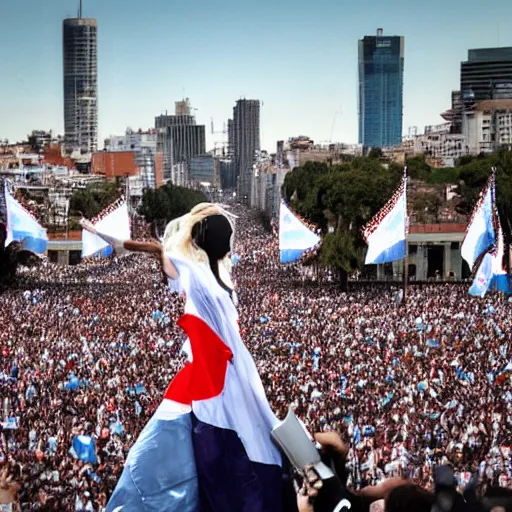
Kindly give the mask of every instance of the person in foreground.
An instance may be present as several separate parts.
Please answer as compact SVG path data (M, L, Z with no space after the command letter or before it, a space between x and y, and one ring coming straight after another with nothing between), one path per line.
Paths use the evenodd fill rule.
M186 297L185 312L178 323L189 337L183 349L189 354L189 361L171 383L160 406L131 449L122 475L107 507L107 511L122 512L146 510L196 512L319 512L366 512L381 506L391 493L407 484L403 479L392 479L357 492L348 489L345 463L347 449L335 433L316 434L316 439L323 447L324 456L337 475L330 481L321 481L311 468L305 468L302 488L295 497L286 463L271 440L270 432L279 422L271 410L254 362L240 337L235 293L230 277L230 256L234 232L233 219L219 206L201 203L185 216L170 223L166 230L163 247L159 241L143 242L116 239L96 231L92 225L83 222L82 226L111 244L119 255L129 251L149 252L158 256L165 274Z
M234 230L233 217L216 205L205 203L197 206L188 214L170 223L166 229L163 248L157 241L147 243L116 239L96 231L92 225L83 221L82 226L111 244L118 254L128 251L140 251L154 253L160 257L164 273L186 297L185 313L177 322L189 337L183 349L189 354L189 361L171 382L160 406L131 449L121 477L107 507L107 511L124 512L147 510L163 512L285 512L297 510L296 498L281 455L271 440L270 432L279 421L271 409L255 364L240 335L235 295L229 272Z

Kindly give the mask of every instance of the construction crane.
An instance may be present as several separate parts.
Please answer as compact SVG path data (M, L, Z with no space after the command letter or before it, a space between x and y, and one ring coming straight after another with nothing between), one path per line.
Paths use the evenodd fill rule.
M220 131L215 131L214 121L211 117L211 135L222 135L222 141L214 141L214 155L217 156L217 146L220 145L221 156L225 156L226 150L226 146L228 145L228 141L226 141L226 136L228 132L225 121L223 124L223 129Z
M211 120L211 133L212 135L219 134L226 135L227 133L226 123L224 121L223 125L223 129L220 131L215 131L214 126L214 121L212 117Z

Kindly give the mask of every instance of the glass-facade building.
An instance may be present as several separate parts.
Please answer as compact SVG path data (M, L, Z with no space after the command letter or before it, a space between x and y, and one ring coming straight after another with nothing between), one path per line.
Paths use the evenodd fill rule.
M402 140L403 114L403 85L404 63L404 36L384 36L380 28L376 36L365 36L359 43L358 59L359 63L359 143L366 148L381 148L400 144Z

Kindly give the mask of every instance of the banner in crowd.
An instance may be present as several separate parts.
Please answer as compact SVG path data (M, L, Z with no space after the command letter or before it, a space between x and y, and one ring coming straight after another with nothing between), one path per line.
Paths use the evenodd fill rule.
M290 263L298 261L304 252L315 247L320 242L321 238L310 229L290 210L282 200L280 208L279 239L280 259L281 263Z
M511 290L507 271L504 264L505 252L505 243L504 236L500 220L498 215L496 215L497 231L497 244L496 253L493 259L493 277L491 287L506 294L510 294ZM505 257L509 257L508 253Z
M97 231L120 240L124 240L129 239L131 235L130 230L130 222L128 208L126 202L122 202L121 204L105 215L98 221L94 225ZM82 230L82 258L98 255L108 256L112 250L108 243L101 238L85 230Z
M493 169L487 185L474 209L461 250L462 256L472 268L479 261L473 282L469 290L470 295L484 297L488 290L493 289L510 295L511 290L507 272L504 265L505 249L504 235L499 215L495 203L495 169Z
M70 449L70 454L76 458L88 463L97 464L96 448L94 440L91 436L85 435L75 435L72 442L72 446Z
M20 241L23 249L38 254L44 254L46 250L48 241L47 232L27 210L13 197L4 183L4 193L7 222L7 230L6 247L13 241Z
M472 285L469 291L470 295L484 297L489 289L500 291L506 294L510 294L511 290L507 273L504 264L505 246L503 232L499 218L496 214L497 236L497 245L495 249L487 252L483 257L480 263Z
M469 290L469 294L475 296L484 297L491 285L493 277L493 269L495 257L491 252L487 252L483 257L474 278L472 285Z
M466 233L461 249L462 256L466 261L472 270L475 264L481 255L493 247L496 243L496 232L494 222L495 200L495 194L494 171L486 187L483 191L479 200L475 206Z
M407 212L406 185L407 179L405 173L403 179L399 187L391 199L367 225L363 229L363 236L368 245L368 248L365 261L365 265L387 263L405 258L406 254Z

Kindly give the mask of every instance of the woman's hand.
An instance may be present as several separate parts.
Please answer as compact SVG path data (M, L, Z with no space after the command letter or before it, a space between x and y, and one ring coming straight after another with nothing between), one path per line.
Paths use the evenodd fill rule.
M95 235L97 234L97 232L94 226L91 222L84 218L82 218L79 223L82 228L87 231Z

